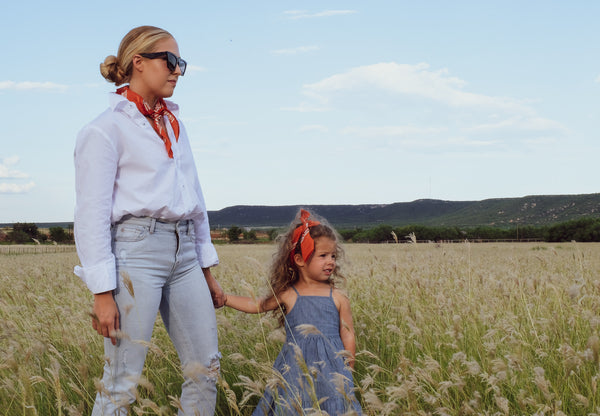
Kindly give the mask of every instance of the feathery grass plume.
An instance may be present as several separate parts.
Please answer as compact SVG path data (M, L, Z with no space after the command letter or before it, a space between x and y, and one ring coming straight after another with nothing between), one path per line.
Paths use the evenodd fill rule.
M384 414L431 415L441 411L457 415L502 415L505 397L511 414L587 416L600 413L598 360L600 319L596 310L600 297L600 244L474 243L469 244L415 245L409 250L398 250L395 245L351 244L345 250L352 263L346 269L348 290L351 295L357 345L354 381L365 416ZM103 338L94 333L85 310L90 301L88 288L72 275L72 266L78 263L77 254L71 253L0 255L0 408L5 415L58 415L52 376L45 369L58 361L63 414L88 414L94 401L96 377L102 373ZM250 414L267 382L277 385L269 371L282 342L273 332L278 322L264 315L240 315L220 308L217 312L220 348L225 357L236 354L222 362L221 376L237 396L239 416ZM152 395L142 387L138 397L152 400L160 409L169 405L171 414L178 408L170 399L179 396L182 374L176 352L159 318L151 342L157 348L149 353L144 375L155 388ZM239 276L243 276L251 287L262 287L264 273L244 257L256 258L259 264L268 264L273 250L271 245L217 245L220 259L219 280L222 286L239 290ZM220 383L216 416L238 415L228 402L226 387ZM237 384L241 373L258 384L257 394L241 404L252 388ZM572 299L568 292L572 284L583 285ZM437 361L439 369L425 365L427 355ZM365 398L377 397L380 410L376 410ZM142 412L157 414L147 406ZM265 348L253 348L259 341ZM544 369L536 376L536 367ZM452 315L461 317L457 324Z
M151 394L152 396L155 392L155 389L153 384L145 377L142 374L134 379L134 381L138 386L140 388L147 390L147 392Z
M361 387L362 391L366 391L367 390L375 385L375 380L371 374L365 374L359 382Z
M600 339L597 335L593 335L588 338L587 344L586 342L586 347L592 351L594 364L598 365L599 363L600 345Z
M226 380L221 377L219 377L218 381L218 385L225 394L225 397L229 408L235 412L235 414L240 414L240 410L237 403L237 398L235 393L230 387Z
M74 393L78 395L83 399L85 399L85 393L81 390L80 386L79 386L72 381L69 381L68 385L69 387Z
M349 381L347 377L344 375L336 372L332 374L333 377L332 382L335 386L337 392L341 394L347 402L351 402L351 398L347 395L345 386L347 385Z
M262 397L263 392L265 385L260 381L252 379L250 377L243 375L238 375L240 382L236 383L236 386L244 387L244 390L242 400L240 401L240 405L246 404L253 396Z
M600 374L595 374L591 379L591 384L590 382L591 387L591 391L594 396L597 394L598 390L598 380L600 380Z
M574 396L576 400L578 406L587 407L589 406L590 400L590 399L578 393L574 394Z
M203 377L207 377L211 375L211 370L201 363L199 362L191 362L187 363L183 369L183 375L188 378L197 382L201 380Z
M348 330L350 330L350 326L348 324L344 319L340 319L340 326L345 329Z
M140 415L154 414L160 416L169 416L172 414L169 408L165 406L160 406L149 398L137 398L137 405L134 405L132 409L136 415ZM148 412L152 411L153 413Z
M450 416L452 415L451 410L445 407L438 407L437 409L436 407L435 414L438 416Z
M322 334L317 328L317 327L311 324L301 324L295 327L300 333L302 335L306 337L306 336L313 335L322 335Z
M378 396L372 389L363 393L362 397L368 407L368 410L378 415L383 413L384 408L384 404Z
M506 416L510 414L510 411L509 402L507 398L499 395L495 395L494 398L496 404L501 411Z
M354 409L350 409L345 412L340 414L340 416L358 416L358 414Z
M240 353L233 353L228 355L228 359L232 360L233 361L241 362L246 361L246 357Z
M549 381L545 377L545 372L543 368L539 367L534 367L533 372L534 370L534 381L539 390L541 391L546 401L550 401L554 398L555 394L550 391L551 387Z
M558 350L562 357L565 370L565 373L568 375L577 370L583 363L583 361L573 347L567 344L562 344Z
M58 416L61 416L62 414L63 403L65 398L62 389L60 381L60 365L56 359L51 361L51 366L45 369L48 373L51 378L49 385L53 387L56 402L55 402Z
M335 351L335 356L341 357L344 361L347 364L349 360L350 360L353 358L351 352L347 350L341 350L336 352ZM352 371L353 371L350 367L346 366Z
M131 340L131 337L126 333L119 329L114 331L114 336L118 339L122 339Z
M478 362L474 360L470 360L472 361L465 361L465 365L467 370L467 374L471 375L472 376L476 376L480 375L481 371L481 368Z
M75 405L71 404L65 408L66 411L69 416L83 416L83 411L82 406L76 407Z
M149 350L151 352L161 357L165 357L165 352L155 343L151 341L146 341L138 339L134 340L131 341L134 343L139 344L143 346Z
M133 304L128 304L123 307L123 312L126 316L127 315L130 313L134 306Z
M356 353L357 358L358 357L372 359L374 360L379 358L372 352L367 350L361 350Z
M184 410L179 397L171 395L168 396L169 400L169 404L173 407L177 409L181 412L185 411Z
M120 273L124 285L127 289L132 298L135 298L133 283L128 272L124 270L121 270Z
M280 343L280 344L285 342L286 340L286 334L284 329L282 328L276 328L268 334L267 339L268 341L273 342Z
M398 238L395 232L392 229L391 234L396 244L397 242L398 244Z

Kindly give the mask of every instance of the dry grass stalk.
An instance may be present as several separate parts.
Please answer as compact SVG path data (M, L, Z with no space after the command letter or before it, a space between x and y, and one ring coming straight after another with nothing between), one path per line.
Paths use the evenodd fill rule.
M348 292L351 298L357 341L355 384L365 415L510 414L599 415L600 411L599 389L600 319L600 244L467 244L357 245L346 245ZM86 288L72 273L72 265L79 263L74 253L0 255L0 408L7 414L34 415L89 414L96 391L104 389L95 377L101 376L103 339L92 330L87 312L92 300ZM271 318L218 310L220 348L225 358L221 360L220 399L216 415L249 415L267 385L277 386L285 381L270 370L282 342L282 333ZM144 376L149 384L139 389L139 398L131 411L176 415L182 372L175 352L159 318L150 344ZM214 272L223 287L231 292L261 291L272 246L218 246L221 264ZM304 409L304 413L318 412L318 401L313 409ZM239 288L242 275L247 289Z

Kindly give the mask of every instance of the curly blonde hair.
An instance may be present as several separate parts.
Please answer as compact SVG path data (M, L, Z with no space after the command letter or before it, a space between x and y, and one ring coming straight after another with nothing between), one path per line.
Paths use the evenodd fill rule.
M274 253L269 272L269 292L267 296L261 300L263 304L273 298L278 299L279 295L292 286L298 281L299 277L298 269L290 254L298 252L299 245L293 245L293 234L297 227L301 226L300 210L290 225L287 231L276 238L277 246L277 251ZM310 236L314 239L321 237L326 237L332 240L336 243L336 265L328 282L334 287L345 278L340 269L340 262L343 258L344 252L340 244L341 238L332 226L329 225L325 219L311 215L309 220L314 221L319 221L320 224L309 227ZM286 310L283 304L281 307L274 310L273 315L277 317L281 326L284 326Z
M143 53L153 52L155 44L163 39L174 37L166 30L152 26L140 26L129 31L121 41L118 51L117 56L110 55L105 58L104 62L100 64L100 72L105 79L117 86L129 82L133 71L133 58L136 54Z

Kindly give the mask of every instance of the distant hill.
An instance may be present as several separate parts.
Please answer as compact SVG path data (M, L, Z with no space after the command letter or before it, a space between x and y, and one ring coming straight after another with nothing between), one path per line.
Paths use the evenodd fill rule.
M586 217L600 217L600 193L595 194L526 196L519 198L500 198L477 201L450 201L427 199L388 204L340 205L248 206L243 205L229 207L216 211L208 211L212 228L225 228L235 225L241 227L283 227L288 225L301 207L308 209L324 217L333 225L339 228L372 227L382 223L394 226L411 225L475 227L475 226L489 226L506 228L529 225L533 226L548 225ZM40 228L48 228L53 226L72 227L72 222L36 223ZM13 224L0 224L1 228Z
M410 202L387 204L341 205L271 206L231 206L218 211L209 211L209 218L212 227L224 228L234 225L245 227L279 227L288 225L301 206L326 218L333 225L340 228L349 227L370 227L380 224L388 224L394 226L414 224L433 226L461 226L465 227L490 226L505 228L528 225L536 226L553 224L586 217L600 217L600 194L529 196L518 198L501 198L478 201L449 201L430 199L422 199Z

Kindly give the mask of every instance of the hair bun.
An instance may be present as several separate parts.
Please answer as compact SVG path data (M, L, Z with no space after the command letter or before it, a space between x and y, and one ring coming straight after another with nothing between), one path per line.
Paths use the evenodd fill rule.
M113 55L110 55L105 58L104 62L100 64L100 71L102 76L108 81L114 83L118 86L124 82L125 74L122 68L119 67L117 57Z

